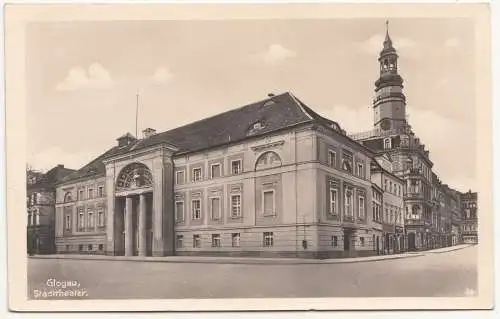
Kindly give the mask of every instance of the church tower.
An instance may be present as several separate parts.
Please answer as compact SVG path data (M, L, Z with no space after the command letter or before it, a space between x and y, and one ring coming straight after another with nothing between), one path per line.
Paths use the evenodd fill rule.
M379 78L375 83L375 98L373 102L374 116L374 128L383 131L388 131L393 130L400 132L406 125L406 98L403 92L403 79L398 73L398 56L390 38L388 28L388 20L386 23L386 35L382 50L378 59L380 66L380 74Z

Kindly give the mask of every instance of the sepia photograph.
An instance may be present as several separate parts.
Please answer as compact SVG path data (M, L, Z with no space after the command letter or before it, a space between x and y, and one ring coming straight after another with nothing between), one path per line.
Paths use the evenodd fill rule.
M16 310L199 310L276 309L272 301L282 300L278 309L288 309L459 308L492 308L493 259L491 125L488 6L483 4L455 5L284 5L137 5L116 5L6 6L6 114L8 193L9 278L16 278L9 297ZM149 309L142 304L146 300L169 301Z

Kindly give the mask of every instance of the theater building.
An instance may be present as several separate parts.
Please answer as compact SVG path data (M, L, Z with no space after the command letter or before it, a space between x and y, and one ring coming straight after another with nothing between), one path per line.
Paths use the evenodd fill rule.
M116 145L79 170L71 174L58 185L56 197L56 244L58 253L93 253L134 256L203 255L303 257L313 258L370 255L374 253L371 207L372 185L370 179L370 164L372 152L349 138L336 122L321 117L290 93L278 95L162 133L147 128L141 138L126 134L118 138Z

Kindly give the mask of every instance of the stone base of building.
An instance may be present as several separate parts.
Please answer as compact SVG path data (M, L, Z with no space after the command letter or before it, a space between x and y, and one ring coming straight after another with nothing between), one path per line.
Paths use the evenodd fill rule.
M362 250L364 251L289 251L223 251L219 252L211 251L190 251L176 252L175 256L189 256L212 257L240 257L245 258L249 257L260 258L292 258L315 259L345 258L365 257L377 255L375 251Z

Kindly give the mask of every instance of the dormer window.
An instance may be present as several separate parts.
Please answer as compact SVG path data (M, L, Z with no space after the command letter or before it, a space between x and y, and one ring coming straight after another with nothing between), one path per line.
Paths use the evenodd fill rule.
M258 123L254 123L253 128L254 130L258 130L263 128L264 127L262 123L260 122L256 122Z
M384 142L384 149L390 149L391 147L391 139L389 138L385 138L383 144Z
M265 107L271 106L271 105L275 104L275 101L271 99L267 101L262 105Z

